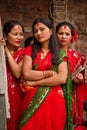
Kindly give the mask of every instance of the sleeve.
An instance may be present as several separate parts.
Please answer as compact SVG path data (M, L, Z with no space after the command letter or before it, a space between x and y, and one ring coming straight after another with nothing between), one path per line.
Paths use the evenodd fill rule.
M32 46L27 46L29 47L25 48L24 52L24 56L27 55L32 56Z

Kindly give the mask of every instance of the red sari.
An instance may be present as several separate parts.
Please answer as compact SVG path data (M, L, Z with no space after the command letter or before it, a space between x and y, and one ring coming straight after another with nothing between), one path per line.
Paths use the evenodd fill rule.
M66 113L65 100L63 95L63 91L61 86L43 87L39 86L35 86L33 89L25 93L25 95L23 105L22 107L23 113L24 114L21 119L19 128L21 130L64 130L66 119ZM36 66L38 64L37 70L38 70L42 71L51 69L52 65L51 58L52 60L52 54L50 51L47 55L42 61L41 58L41 51L39 51L33 63L33 66ZM32 108L30 108L32 103L33 99L36 100L37 100L37 105L36 103L32 105L36 105L37 108L38 104L39 100L40 102L40 98L37 99L33 97L36 95L39 96L41 91L41 94L43 89L43 94L42 99L43 101L41 103L37 109L35 110ZM25 51L25 55L29 55L30 57L32 54L32 49L31 47L27 47ZM49 87L50 90L45 97L44 96L46 93ZM26 120L30 113L31 110L34 113L31 113L30 117ZM23 125L21 125L22 123L21 123L24 119L24 121ZM38 93L38 89L40 90ZM29 107L29 111L27 111L28 109ZM44 101L43 99L44 98Z
M21 110L20 112L22 105L23 95L21 94L23 94L20 89L19 84L19 79L16 79L14 75L12 73L9 67L8 61L6 64L7 73L8 87L8 94L10 106L10 119L7 120L7 130L17 130L18 128L18 126L21 114ZM15 52L13 56L16 62L19 63L23 58L23 54L24 54L22 49L20 50L16 52Z
M73 97L74 95L73 109L73 113L74 123L77 124L82 124L83 120L83 105L85 98L86 100L87 94L87 87L85 87L86 85L87 84L83 83L79 85L73 84L74 93ZM79 52L72 50L69 48L68 49L68 59L70 66L70 70L71 74L75 74L74 73L80 66L81 64L83 67L85 60L85 59ZM83 73L84 75L84 70ZM86 89L86 93L85 91ZM83 94L84 93L86 94Z

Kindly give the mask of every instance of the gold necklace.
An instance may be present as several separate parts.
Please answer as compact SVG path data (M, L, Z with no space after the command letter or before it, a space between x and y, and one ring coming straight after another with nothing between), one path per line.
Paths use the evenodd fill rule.
M47 55L49 51L45 52L42 50L41 55L41 59L44 59Z
M13 55L14 53L14 51L10 51L10 54Z
M14 50L15 51L11 50L10 53L12 56L18 49Z

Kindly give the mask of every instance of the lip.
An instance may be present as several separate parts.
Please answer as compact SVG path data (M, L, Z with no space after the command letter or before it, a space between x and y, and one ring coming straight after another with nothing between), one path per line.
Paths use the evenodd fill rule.
M43 39L43 37L38 37L38 41L39 40Z
M17 44L20 44L22 42L20 41L16 41Z
M68 42L65 40L59 40L63 43Z
M42 36L38 36L38 39L43 38Z

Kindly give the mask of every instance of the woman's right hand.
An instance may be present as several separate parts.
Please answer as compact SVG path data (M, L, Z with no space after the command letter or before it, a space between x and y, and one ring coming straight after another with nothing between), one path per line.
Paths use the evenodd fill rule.
M0 40L0 44L4 46L5 48L6 44L6 41L4 37L3 36Z
M47 78L52 76L58 73L54 72L56 71L49 70L45 70L47 71L43 71L44 78Z

